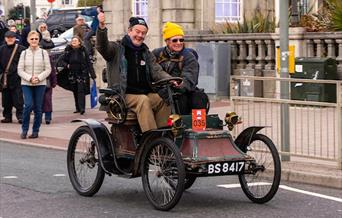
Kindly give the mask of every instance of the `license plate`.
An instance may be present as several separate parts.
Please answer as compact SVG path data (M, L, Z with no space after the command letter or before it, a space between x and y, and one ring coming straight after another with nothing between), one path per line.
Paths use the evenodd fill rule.
M207 166L207 174L210 175L227 175L238 174L244 171L245 162L243 161L240 161L236 162L228 162L212 163L208 163Z

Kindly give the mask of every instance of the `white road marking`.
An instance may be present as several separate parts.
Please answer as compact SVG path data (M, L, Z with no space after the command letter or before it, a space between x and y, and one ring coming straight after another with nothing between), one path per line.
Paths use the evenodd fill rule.
M67 175L63 174L55 174L52 176L57 177L65 177Z
M17 179L19 177L15 176L5 176L2 178L7 179Z
M295 188L290 187L285 185L280 185L279 188L286 190L295 192L304 194L309 195L326 199L334 201L341 202L342 204L342 198L339 198L330 196L317 193L303 190ZM229 188L238 188L242 186L239 184L224 184L222 185L218 185L218 187ZM250 186L263 185L271 185L271 183L268 183L263 182L259 183L253 183L249 184Z
M283 189L291 191L300 193L304 194L318 197L326 199L335 201L340 202L342 203L342 198L339 198L325 195L317 193L307 191L298 189L283 185L278 186Z

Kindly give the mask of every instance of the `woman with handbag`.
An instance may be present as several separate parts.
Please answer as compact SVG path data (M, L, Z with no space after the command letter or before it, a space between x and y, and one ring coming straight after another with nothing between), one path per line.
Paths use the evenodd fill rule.
M82 40L77 36L73 36L70 44L65 48L64 61L69 74L68 78L71 85L74 97L76 111L73 113L80 113L82 116L85 112L85 95L90 93L89 86L90 88L89 75L90 75L92 79L96 79L96 75L93 67L90 61L89 57L85 48L82 44Z
M40 48L39 47L39 33L35 31L31 31L28 35L27 41L29 42L29 48L22 52L20 56L18 67L18 74L21 78L21 82L24 99L24 108L23 115L22 132L20 136L22 139L26 139L29 128L30 118L30 114L33 108L34 114L34 120L32 129L32 133L28 138L38 138L39 129L41 124L42 116L42 105L45 91L46 87L46 79L49 75L51 71L51 67L48 52Z

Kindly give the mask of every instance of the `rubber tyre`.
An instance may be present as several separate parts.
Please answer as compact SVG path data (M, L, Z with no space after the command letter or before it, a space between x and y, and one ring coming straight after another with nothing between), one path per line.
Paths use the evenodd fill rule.
M192 187L192 186L196 180L197 177L196 176L191 174L187 174L185 178L185 182L184 189L186 190Z
M142 182L146 197L153 206L158 210L167 211L173 208L179 201L184 191L185 177L185 167L179 150L173 141L165 137L161 137L154 140L145 146L142 156L141 164ZM153 177L157 177L154 181L150 181ZM158 189L159 185L166 187ZM165 192L169 195L166 197Z
M267 165L264 172L259 171L254 174L243 174L239 175L239 181L241 185L243 191L250 200L256 203L261 203L259 204L265 203L271 200L274 196L278 190L281 178L281 164L278 152L274 144L271 139L266 136L262 134L257 134L253 136L251 141L251 145L258 141L263 144L264 148L259 147L259 149L267 149L270 153L269 158L272 158L269 163L273 163L273 174L271 170L270 173L271 177L270 180L269 190L262 194L257 196L253 191L255 189L261 191L265 188L267 183L254 183L259 180L258 176L266 171L267 174L268 170ZM252 150L247 150L246 153L252 156ZM261 158L264 162L263 166L266 165L266 161L265 157ZM260 160L256 159L256 164L261 164ZM251 176L251 182L247 179ZM270 177L268 175L267 179ZM264 181L259 181L262 182Z
M105 173L100 165L98 157L98 146L90 129L88 126L82 126L77 128L73 134L70 139L68 148L67 153L67 167L70 180L73 187L79 195L90 197L97 193L102 185L104 179ZM87 173L91 173L92 177L93 177L87 186L83 185L82 178L80 178L77 172L77 168L78 169L85 173L81 175L87 176ZM84 149L79 145L79 140L82 138L89 139L89 146ZM80 150L81 148L84 154L76 155L83 157L78 160L75 154L75 150ZM90 150L91 148L93 153L94 151L94 155L90 157ZM97 159L95 158L97 153Z

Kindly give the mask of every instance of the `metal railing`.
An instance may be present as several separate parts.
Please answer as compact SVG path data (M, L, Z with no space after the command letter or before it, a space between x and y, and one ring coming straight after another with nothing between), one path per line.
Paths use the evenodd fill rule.
M261 131L273 140L278 149L280 154L289 155L291 160L312 162L316 162L320 164L335 164L342 170L342 81L326 80L293 79L289 78L260 77L246 76L231 76L231 100L233 108L242 118L243 123L237 127L233 133L236 136L244 129L250 126L268 126ZM280 99L280 82L285 82L290 84L294 82L302 83L325 84L336 84L336 103ZM260 80L263 82L267 81L276 83L276 91L273 98L261 98L250 96L239 96L239 90L244 81L249 81L249 83ZM282 150L281 139L281 106L285 104L289 106L289 117L288 115L290 139L289 151L286 152Z

